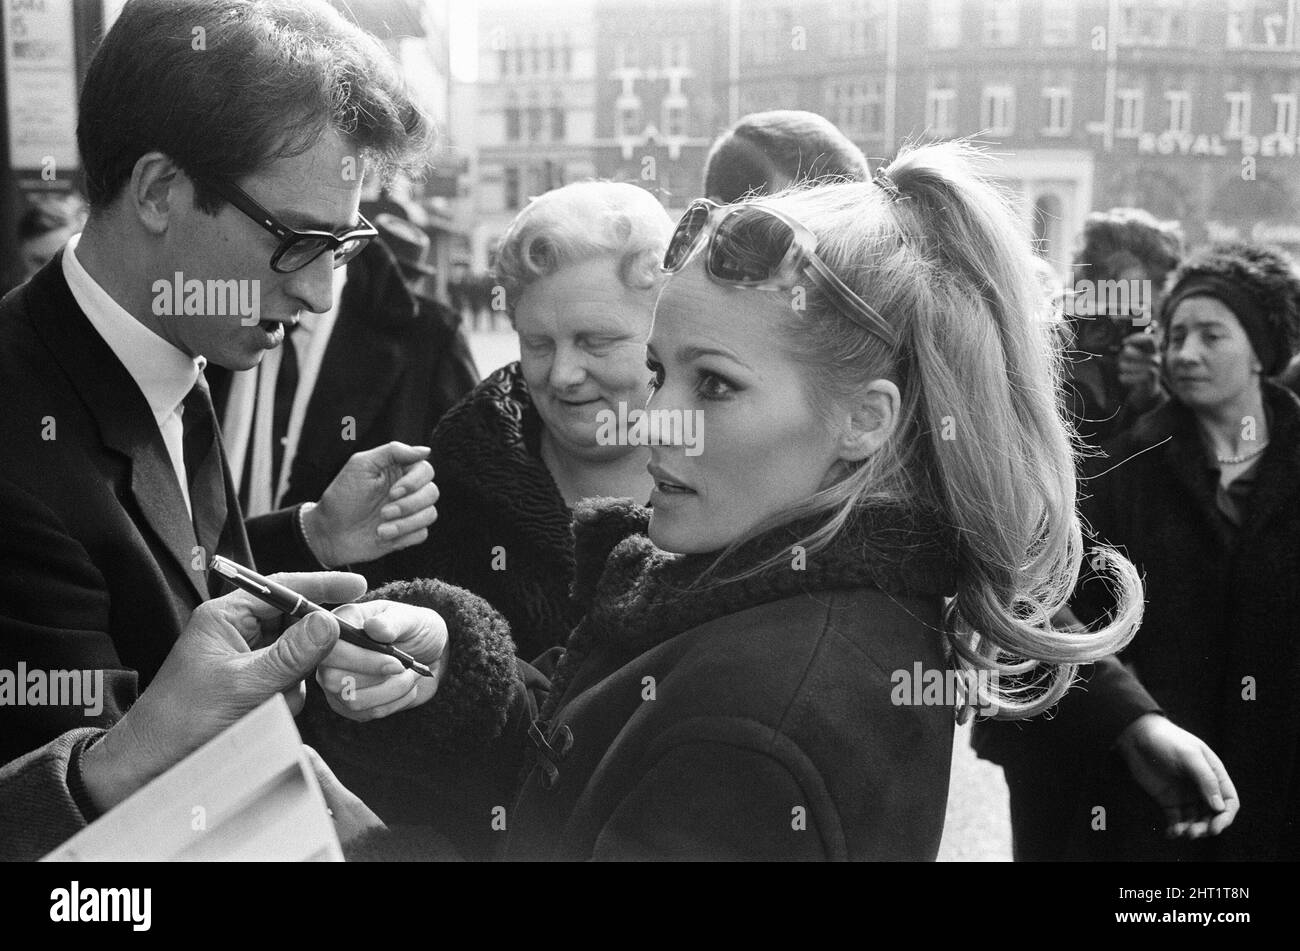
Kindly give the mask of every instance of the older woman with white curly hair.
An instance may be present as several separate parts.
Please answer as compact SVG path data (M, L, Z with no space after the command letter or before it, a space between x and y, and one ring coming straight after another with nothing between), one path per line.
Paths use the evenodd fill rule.
M431 576L467 588L491 602L511 623L521 655L529 657L564 640L574 620L566 607L574 570L570 529L573 504L587 497L628 497L644 504L652 489L646 447L602 438L602 416L645 406L649 374L644 361L656 293L663 282L658 267L673 227L671 219L650 192L630 184L590 181L571 184L535 198L521 211L505 235L498 252L497 287L520 341L521 359L494 372L444 417L430 440L440 494L438 518L425 542L387 560L380 571L367 571L371 581Z

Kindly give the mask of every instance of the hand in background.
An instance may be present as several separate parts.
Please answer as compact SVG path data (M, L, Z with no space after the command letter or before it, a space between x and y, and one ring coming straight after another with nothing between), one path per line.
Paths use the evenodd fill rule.
M434 696L444 674L449 655L446 626L441 616L433 610L397 602L376 600L357 604L344 605L335 611L339 617L365 630L373 639L396 646L432 668L435 676L425 677L405 668L394 658L340 641L320 665L316 677L330 707L341 716L360 722L380 718L425 703Z
M1167 835L1171 838L1196 839L1219 834L1231 825L1240 807L1236 789L1219 757L1199 738L1177 726L1160 714L1150 713L1137 718L1120 736L1117 745L1133 777L1164 811L1167 822Z
M1153 398L1158 388L1160 366L1155 336L1140 332L1131 334L1124 339L1123 346L1118 356L1118 377L1120 384L1128 390L1131 398L1144 402Z
M304 523L309 543L322 565L333 566L372 561L389 552L416 545L428 536L428 528L436 519L437 486L432 482L434 470L426 458L431 450L427 447L412 447L399 442L390 443L352 456L327 488L318 503L304 511Z

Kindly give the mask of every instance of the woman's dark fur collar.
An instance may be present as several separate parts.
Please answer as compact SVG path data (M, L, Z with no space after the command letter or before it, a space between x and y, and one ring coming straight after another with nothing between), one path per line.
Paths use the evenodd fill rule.
M479 509L495 513L523 537L568 557L570 542L567 508L556 483L540 457L539 440L542 425L522 375L518 362L502 367L488 377L446 414L435 430L432 441L436 478L454 482L459 490L478 500Z
M797 569L792 546L819 524L819 517L781 526L750 540L719 566L717 583L706 579L702 586L691 587L714 562L717 555L674 555L656 548L646 535L651 511L628 500L594 499L581 502L575 510L575 601L597 627L609 623L632 641L674 634L712 618L802 593L869 587L897 595L951 596L955 588L955 535L936 519L904 505L876 502L862 507L853 521L824 549L807 554ZM736 581L725 580L761 563L776 551L784 552L783 561L757 575Z
M651 511L628 500L592 499L579 503L575 511L575 602L585 613L554 673L551 692L539 717L548 721L562 705L570 681L595 646L610 642L627 651L643 651L702 624L739 611L802 594L869 587L893 594L938 596L954 594L956 534L938 519L899 504L873 503L860 508L857 518L823 549L807 555L802 568L796 571L791 546L817 526L816 520L797 522L768 531L742 546L720 568L722 581L691 587L714 561L716 555L675 555L660 550L645 536ZM749 578L731 582L724 579L754 567L779 550L791 559Z

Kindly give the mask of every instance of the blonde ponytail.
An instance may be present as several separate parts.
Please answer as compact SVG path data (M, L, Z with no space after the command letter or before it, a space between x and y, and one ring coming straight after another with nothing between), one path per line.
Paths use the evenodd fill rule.
M818 235L820 256L897 330L901 343L892 351L810 290L804 312L791 312L785 341L792 356L808 368L809 389L829 418L870 380L885 377L897 382L903 397L899 427L884 448L786 517L822 512L827 520L803 545L811 553L834 537L857 507L875 498L904 501L941 511L958 538L958 590L947 606L945 631L955 669L978 675L961 679L976 685L958 712L995 707L1000 718L1031 717L1056 703L1072 683L1077 667L1118 651L1133 637L1142 616L1141 582L1133 565L1113 550L1102 559L1113 583L1117 611L1095 630L1066 633L1051 624L1074 590L1083 555L1082 531L1076 508L1075 440L1061 401L1061 358L1053 322L1047 318L1029 237L1006 196L982 169L988 157L966 144L946 143L903 150L874 181L791 190L769 199Z

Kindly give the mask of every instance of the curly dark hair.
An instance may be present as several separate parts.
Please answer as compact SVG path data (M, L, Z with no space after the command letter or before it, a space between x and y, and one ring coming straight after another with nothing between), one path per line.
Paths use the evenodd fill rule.
M1213 244L1196 250L1172 273L1159 317L1160 325L1166 329L1179 303L1194 293L1220 297L1237 313L1265 367L1266 376L1278 373L1300 346L1300 268L1295 260L1280 248L1240 241L1228 241ZM1248 320L1242 309L1250 309L1257 317L1259 327L1253 327L1255 319ZM1216 295L1215 287L1224 289Z
M233 183L277 160L308 152L330 128L347 137L381 171L422 165L433 133L428 119L409 94L393 60L382 45L322 0L130 0L96 51L81 90L77 135L91 211L104 208L117 197L140 157L151 150L165 153L196 182L196 206L213 214L225 204L204 182Z
M1177 266L1184 253L1184 235L1178 222L1158 220L1146 210L1135 208L1114 208L1106 212L1093 212L1086 217L1082 237L1083 243L1074 260L1075 277L1100 280L1115 279L1126 267L1137 264L1147 270L1153 280L1160 281Z

